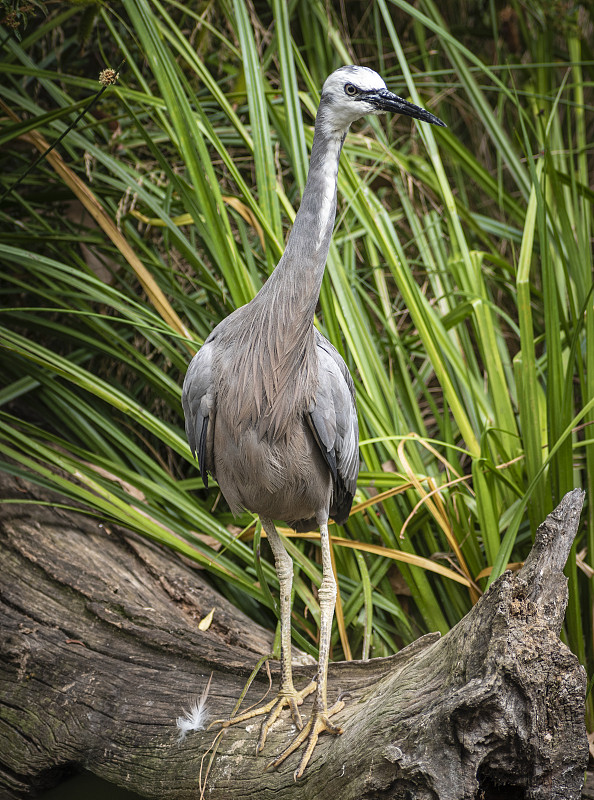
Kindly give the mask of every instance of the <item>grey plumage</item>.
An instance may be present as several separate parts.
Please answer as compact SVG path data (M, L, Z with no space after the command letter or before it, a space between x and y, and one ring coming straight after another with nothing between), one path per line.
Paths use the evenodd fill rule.
M324 572L319 596L322 615L320 654L310 738L323 730L340 733L327 719L325 674L336 589L329 559L328 516L343 524L349 516L358 472L358 432L354 384L340 353L312 326L335 220L338 161L349 125L361 116L391 110L443 126L439 119L389 92L377 72L353 66L338 69L325 82L317 115L308 179L284 254L271 276L251 302L233 312L214 329L189 366L182 391L187 436L193 453L197 456L203 481L207 485L208 473L215 477L233 513L246 509L260 516L273 549L281 586L282 678L278 701L263 724L259 747L263 745L268 729L284 704L289 704L298 727L302 727L290 667L290 602L292 567L272 520L280 520L301 532L320 527Z
M273 320L248 305L241 309L243 319L237 319L236 312L215 329L191 364L187 374L184 392L188 438L193 452L197 454L203 479L207 483L207 470L216 478L233 512L237 513L245 508L260 515L281 520L301 531L317 527L316 512L331 503L330 514L342 524L348 515L356 484L358 435L353 382L344 362L336 350L312 325L313 312L309 320L310 330L305 341L294 335L283 348L276 347L270 330ZM282 313L279 322L292 332L289 322Z

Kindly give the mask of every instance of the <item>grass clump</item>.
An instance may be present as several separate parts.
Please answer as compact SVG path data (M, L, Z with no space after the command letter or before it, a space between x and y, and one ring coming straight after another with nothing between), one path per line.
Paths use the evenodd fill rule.
M100 517L139 531L198 560L224 594L265 624L274 624L274 572L249 515L233 521L215 486L204 490L183 435L179 386L191 353L223 317L252 297L277 262L304 185L319 89L326 75L344 62L377 68L393 90L437 112L450 126L440 131L402 119L370 119L348 134L341 163L337 223L316 321L346 359L357 385L362 465L354 511L346 528L332 531L340 597L333 647L334 658L387 655L428 630L449 630L507 564L524 559L536 526L571 487L594 491L594 321L592 267L592 20L584 6L554 13L555 5L535 3L461 12L458 4L377 0L347 17L343 6L311 0L290 6L279 0L255 8L245 0L212 4L125 0L115 8L96 4L87 44L80 45L81 6L48 6L15 35L5 22L2 32L2 190L1 275L2 280L0 426L4 469L52 487ZM568 567L570 598L564 636L582 661L591 670L594 533L591 500ZM319 610L314 588L321 576L315 537L292 536L288 544L296 565L294 631L297 644L315 653ZM36 153L61 136L99 88L95 76L125 59L120 76L61 143L16 185Z

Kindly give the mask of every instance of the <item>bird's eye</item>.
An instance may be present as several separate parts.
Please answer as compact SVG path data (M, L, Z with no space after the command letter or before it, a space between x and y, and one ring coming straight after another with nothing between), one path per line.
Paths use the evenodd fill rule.
M347 83L344 88L345 93L349 96L351 97L355 96L358 92L357 88L352 84L348 83Z

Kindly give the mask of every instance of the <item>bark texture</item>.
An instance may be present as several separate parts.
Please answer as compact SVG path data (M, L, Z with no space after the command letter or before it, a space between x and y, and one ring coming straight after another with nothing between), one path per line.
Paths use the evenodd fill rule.
M222 598L183 560L133 536L109 530L83 515L43 506L3 505L0 515L0 798L24 797L57 782L64 773L83 768L149 798L199 798L201 757L214 741L215 731L192 732L179 744L175 719L202 690L213 672L208 704L211 718L229 715L259 657L271 650L271 636ZM220 740L204 795L211 800L235 798L305 798L451 800L515 800L579 800L588 753L584 720L585 674L575 657L559 639L568 594L563 569L578 527L584 493L574 489L540 527L524 568L501 576L461 622L447 635L428 634L390 659L330 664L329 701L345 690L351 694L346 707L335 719L345 728L342 737L323 736L301 781L292 778L298 755L293 755L275 772L264 772L264 766L296 731L285 714L272 729L262 757L254 753L259 721L229 729ZM2 496L39 496L41 491L3 475L0 486ZM269 686L265 673L254 682L245 704L257 702ZM311 664L296 668L296 685L305 685L314 672ZM215 607L210 629L201 632L196 623Z

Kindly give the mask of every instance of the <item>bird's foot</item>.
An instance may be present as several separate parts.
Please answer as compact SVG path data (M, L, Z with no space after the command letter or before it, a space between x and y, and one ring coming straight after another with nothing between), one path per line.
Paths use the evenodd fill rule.
M303 754L298 768L294 773L295 780L301 777L309 761L317 743L320 733L325 732L337 735L344 733L342 728L331 723L329 718L344 708L345 702L340 698L328 711L322 712L314 710L308 722L285 750L275 759L267 764L266 769L278 767L286 758L296 750L307 740L307 745Z
M303 724L298 706L302 704L304 699L316 689L316 684L314 680L303 689L298 691L293 688L280 690L276 697L266 704L226 720L215 720L210 724L209 728L219 723L223 729L236 724L244 722L262 714L266 714L260 729L260 733L256 749L257 755L261 752L265 744L268 732L285 707L289 707L293 721L299 730L303 730Z

